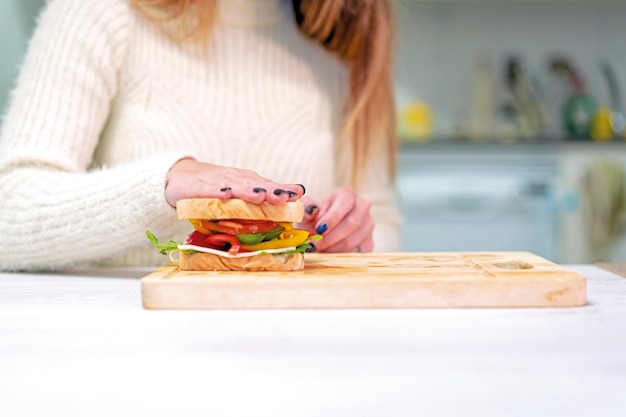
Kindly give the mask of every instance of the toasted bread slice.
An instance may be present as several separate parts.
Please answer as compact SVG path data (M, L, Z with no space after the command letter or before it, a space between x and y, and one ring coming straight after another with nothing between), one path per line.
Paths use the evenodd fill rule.
M276 205L265 202L258 205L249 203L243 200L237 199L232 199L224 200L216 198L195 198L193 199L184 199L177 202L177 212L178 218L182 220L203 219L225 220L230 219L261 220L266 220L278 222L301 222L304 215L304 204L300 201L290 202L280 205Z

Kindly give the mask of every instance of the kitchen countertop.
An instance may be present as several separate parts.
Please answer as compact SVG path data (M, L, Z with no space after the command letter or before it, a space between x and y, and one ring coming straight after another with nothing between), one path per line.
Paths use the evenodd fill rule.
M566 265L588 277L588 306L578 308L536 309L303 310L215 311L151 311L142 309L139 278L151 270L85 270L59 274L0 274L0 415L9 417L26 416L260 416L533 416L626 416L626 278L594 265Z

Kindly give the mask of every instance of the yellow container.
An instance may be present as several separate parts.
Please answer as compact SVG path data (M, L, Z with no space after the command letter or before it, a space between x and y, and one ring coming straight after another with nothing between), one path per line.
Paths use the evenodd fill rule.
M426 104L422 102L412 102L400 109L399 114L399 132L400 136L403 140L424 142L430 140L433 130L433 116L431 108Z
M612 140L613 136L613 132L611 126L611 110L606 107L601 107L595 113L592 125L591 135L593 140L600 142L604 142Z

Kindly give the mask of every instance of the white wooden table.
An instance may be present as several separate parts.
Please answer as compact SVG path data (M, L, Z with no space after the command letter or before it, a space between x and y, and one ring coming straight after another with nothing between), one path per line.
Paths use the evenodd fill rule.
M0 416L266 416L511 416L626 417L626 279L592 265L572 265L568 267L588 276L588 307L564 309L336 310L262 311L149 311L141 308L139 278L150 270L77 271L64 274L0 274Z

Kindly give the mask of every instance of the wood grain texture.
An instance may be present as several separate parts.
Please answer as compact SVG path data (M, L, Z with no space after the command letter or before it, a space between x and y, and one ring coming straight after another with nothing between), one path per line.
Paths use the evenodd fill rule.
M626 278L626 263L596 263L597 266L615 273L625 278Z
M286 272L208 272L180 271L175 263L169 264L142 278L141 283L143 304L145 308L158 309L352 308L389 308L514 307L555 307L586 305L586 277L528 252L461 253L453 252L433 253L345 254L307 254L304 271Z

